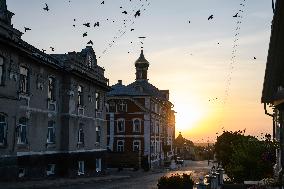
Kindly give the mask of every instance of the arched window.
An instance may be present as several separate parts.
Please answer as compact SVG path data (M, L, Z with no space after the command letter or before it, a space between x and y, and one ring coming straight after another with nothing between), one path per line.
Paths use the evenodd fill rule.
M4 114L0 114L0 145L4 145L6 140L7 123L7 119L5 115Z
M55 143L55 122L53 121L49 121L48 124L48 128L47 139L47 143L51 144Z
M18 132L17 139L17 143L20 144L26 144L27 142L27 125L28 121L27 118L23 117L19 119Z
M57 100L55 99L56 95L55 90L56 85L56 81L54 77L49 77L48 80L48 96L49 100L53 101Z
M80 124L78 132L78 144L84 144L84 135L83 124Z
M141 132L141 120L139 119L134 119L133 122L133 132L137 132L135 133L140 132Z
M124 140L118 140L117 143L117 152L124 152Z
M80 84L78 87L78 105L82 106L84 101L83 98L83 88Z
M28 76L29 72L28 68L21 66L20 67L20 77L19 86L20 84L19 88L21 93L28 93L28 88L29 84L28 81L29 83Z
M140 148L141 150L140 145L140 140L134 140L133 143L133 151L135 152L139 152Z
M117 120L117 132L120 133L125 132L125 120L122 118L121 118Z

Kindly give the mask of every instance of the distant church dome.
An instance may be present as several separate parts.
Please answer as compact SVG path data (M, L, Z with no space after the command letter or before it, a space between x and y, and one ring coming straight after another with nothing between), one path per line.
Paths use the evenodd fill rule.
M141 50L140 56L135 62L135 66L138 67L149 67L149 63L145 58L143 52L143 50Z

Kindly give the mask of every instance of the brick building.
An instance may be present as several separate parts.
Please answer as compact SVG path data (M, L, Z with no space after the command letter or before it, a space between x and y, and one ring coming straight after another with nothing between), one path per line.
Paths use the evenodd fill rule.
M0 180L8 179L62 176L95 175L102 171L105 167L107 129L105 119L105 93L109 91L108 80L104 76L104 69L97 65L96 55L91 47L87 47L80 52L72 52L67 54L47 55L21 39L22 33L14 28L10 21L14 14L7 10L6 0L1 0L0 5Z
M128 85L123 85L120 79L117 84L111 86L113 90L107 93L107 97L108 109L107 113L108 127L108 133L107 144L111 155L109 163L109 167L135 167L139 168L141 164L145 166L159 166L163 164L163 160L169 160L173 155L173 143L175 135L175 113L172 109L173 105L169 100L169 90L160 90L148 82L147 74L149 63L145 58L142 49L140 56L135 63L136 71L136 81Z

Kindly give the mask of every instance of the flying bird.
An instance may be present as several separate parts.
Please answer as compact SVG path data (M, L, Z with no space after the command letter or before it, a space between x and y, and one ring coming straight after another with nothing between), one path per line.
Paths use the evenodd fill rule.
M232 17L236 17L234 18L238 17L238 13L237 13Z
M98 26L99 28L99 22L96 22L94 25L94 27Z
M83 25L87 27L90 27L90 23L84 23Z
M134 29L131 29L131 31L134 31Z
M54 51L54 47L50 47L51 50Z
M254 60L256 60L256 57L254 57Z
M75 24L73 24L73 27L75 27Z
M191 23L190 19L188 22Z
M127 14L127 11L124 11L121 13L126 14Z
M136 11L136 12L134 16L136 19L136 17L141 15L140 10Z
M31 29L27 27L24 27L25 32L32 30Z
M104 1L102 1L101 4L104 4Z
M93 43L91 39L87 44L89 44L93 45Z
M45 8L44 6L43 10L48 11L49 11L49 8L47 4L45 2Z
M210 15L208 18L208 20L213 19L213 15Z
M83 32L83 37L86 37L87 36L87 32L85 32L84 34Z

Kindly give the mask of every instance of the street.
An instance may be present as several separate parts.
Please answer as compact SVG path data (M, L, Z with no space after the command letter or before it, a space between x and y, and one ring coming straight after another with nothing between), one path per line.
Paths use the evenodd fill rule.
M112 181L112 180L93 183L83 184L71 186L58 187L58 189L126 189L124 188L131 189L153 189L157 188L157 182L160 177L165 175L167 176L178 173L180 174L184 173L191 174L195 178L193 179L197 182L199 177L205 175L208 171L212 165L208 166L206 161L184 161L185 165L182 167L176 170L172 171L166 170L162 170L146 172L138 171L136 172L122 171L122 173L116 173L119 174L123 174L127 175L127 174L131 177L126 179L116 180Z

